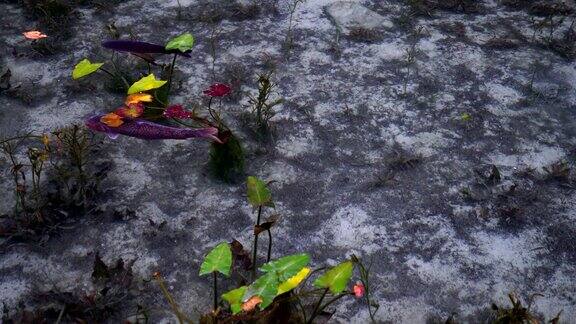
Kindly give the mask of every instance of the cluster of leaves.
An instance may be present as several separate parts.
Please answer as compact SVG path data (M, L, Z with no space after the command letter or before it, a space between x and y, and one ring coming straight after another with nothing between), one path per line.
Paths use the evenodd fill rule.
M74 125L42 136L28 135L7 139L0 142L1 149L8 167L6 171L11 177L13 183L16 203L12 214L0 216L0 236L3 240L2 245L8 245L19 242L45 240L51 232L58 230L63 223L70 221L71 215L76 215L93 205L99 182L104 178L109 167L109 164L97 164L94 160L95 154L99 149L98 139L84 128Z
M219 244L208 253L200 267L199 276L213 275L214 295L213 311L202 316L201 323L231 323L249 321L259 321L274 322L280 319L285 322L313 323L318 317L329 318L332 314L326 311L326 308L345 296L355 295L359 298L365 297L370 309L370 315L373 316L378 307L367 295L370 267L366 268L356 256L320 273L324 269L312 270L310 266L310 256L305 253L289 255L270 261L272 236L270 231L276 220L261 221L263 207L274 207L271 192L265 182L255 177L247 177L247 197L250 204L258 214L254 232L255 239L252 260L239 242L235 241L231 243L224 242ZM234 272L238 272L251 269L252 277L250 281L243 279L241 285L221 295L222 300L226 301L229 309L220 308L217 279L217 273L229 277ZM264 231L268 232L270 241L266 262L258 268L258 235ZM188 322L186 315L182 312L166 289L161 278L157 274L156 278L163 292L180 322ZM351 291L348 287L357 264L361 279ZM315 277L311 287L305 285L311 277ZM239 263L246 267L235 267ZM256 277L257 268L260 275Z
M90 292L81 291L65 292L55 289L45 292L36 292L29 302L37 306L32 310L28 310L24 304L12 312L5 308L1 323L13 324L54 323L64 322L69 323L102 323L109 319L120 311L122 304L135 296L131 292L134 277L132 271L133 262L124 262L121 258L112 266L105 264L96 252L92 275L93 288ZM139 307L137 318L145 322L145 313Z
M203 93L209 97L206 109L208 113L207 116L201 116L194 110L190 111L178 104L170 104L169 98L177 57L190 57L190 53L194 45L194 37L189 33L184 33L168 41L166 45L160 45L136 41L113 40L104 42L103 47L117 51L130 53L144 60L148 66L148 73L135 82L131 83L121 75L113 61L107 62L92 62L88 59L81 60L75 67L72 73L73 79L80 79L97 72L105 73L113 79L122 79L127 96L124 107L118 109L108 114L101 119L102 123L114 128L121 126L124 122L136 119L144 119L154 123L163 121L181 128L195 129L205 127L218 129L218 140L213 142L210 155L210 167L213 175L220 179L231 182L244 172L244 153L241 145L237 138L226 125L220 115L212 107L214 99L228 95L231 90L228 85L215 83ZM153 55L172 54L173 58L171 64L167 65L159 64ZM151 71L152 66L160 66L161 74L168 70L167 80L158 79ZM108 65L114 68L114 71L109 70Z

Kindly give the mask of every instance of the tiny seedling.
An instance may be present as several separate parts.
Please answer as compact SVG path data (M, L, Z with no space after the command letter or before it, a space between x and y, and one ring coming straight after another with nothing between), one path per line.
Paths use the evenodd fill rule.
M247 178L247 196L249 204L257 211L257 218L254 233L253 255L252 280L254 280L256 273L257 261L258 239L259 235L262 231L267 230L270 237L267 260L269 260L272 246L272 238L270 228L275 222L266 222L270 225L265 226L261 225L261 219L263 207L273 207L275 206L273 202L271 192L264 181L252 176Z
M293 23L294 15L299 5L303 4L307 0L291 0L290 4L289 5L289 23L287 32L284 44L287 51L289 53L291 49L292 49L294 45L293 28Z
M214 314L217 314L218 308L218 299L217 276L218 272L226 276L230 276L230 272L232 264L232 252L229 243L221 243L208 253L203 262L200 269L200 276L208 274L213 274L213 291L214 297L213 310Z
M258 80L258 96L256 97L249 95L249 104L251 105L253 118L255 119L256 129L258 134L263 135L270 130L270 120L275 114L274 107L282 103L283 99L277 99L272 101L272 97L275 93L276 84L271 81L272 73L274 72L270 72L259 75Z

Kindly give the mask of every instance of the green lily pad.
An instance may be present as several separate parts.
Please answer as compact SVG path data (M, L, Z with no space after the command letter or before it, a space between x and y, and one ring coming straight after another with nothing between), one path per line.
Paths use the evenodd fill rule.
M75 80L91 74L97 71L105 63L91 63L88 59L84 59L78 63L74 68L73 72L72 73L72 78Z
M151 74L145 77L144 77L132 84L128 90L128 94L132 94L146 91L159 88L163 86L168 81L157 80L154 75L155 74Z
M172 39L166 44L165 49L168 50L178 50L182 52L186 52L192 49L194 44L194 38L191 33L186 33L181 35L180 35Z
M346 287L352 275L353 269L353 261L346 261L334 267L315 280L314 285L320 288L328 288L334 294L338 294L342 292Z
M222 243L217 245L213 250L209 252L201 266L199 275L203 275L208 274L215 272L219 272L229 277L232 263L232 254L230 246L228 243Z

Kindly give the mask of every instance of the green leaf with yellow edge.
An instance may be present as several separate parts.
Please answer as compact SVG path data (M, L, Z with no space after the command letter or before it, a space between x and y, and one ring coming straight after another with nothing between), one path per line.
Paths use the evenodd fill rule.
M191 33L186 33L175 37L169 41L165 47L166 50L178 50L184 53L192 49L192 48L194 44L194 38Z
M260 309L264 309L272 303L277 294L279 286L279 282L278 278L275 273L268 273L259 278L250 285L247 289L242 299L245 301L249 300L252 296L258 296L262 299L262 303L259 305Z
M287 280L298 273L303 268L309 264L310 258L307 254L304 253L300 254L296 254L283 257L276 260L271 261L263 265L260 269L260 271L268 273L276 273L280 280L283 281Z
M132 84L128 90L128 94L132 94L146 91L159 88L163 86L168 81L157 80L154 75L155 74L151 74L145 77L144 77Z
M213 272L219 272L229 277L232 263L232 254L230 246L228 243L221 243L208 253L203 262L201 266L199 275L209 274Z
M334 267L315 280L314 285L320 288L327 288L334 294L338 294L342 292L346 287L352 275L353 269L353 261L346 261Z
M247 179L247 194L248 202L255 208L263 206L267 206L274 207L272 200L272 195L265 182L253 176L249 176Z
M230 291L222 295L222 298L230 304L233 315L239 313L242 309L241 310L242 303L242 299L247 289L247 286L243 286L236 289Z
M298 286L310 273L311 269L307 267L304 267L295 275L279 285L277 294L280 295L287 292L292 290Z
M73 71L72 74L72 78L75 80L91 74L97 71L105 63L93 63L91 62L87 59L83 59L75 66Z

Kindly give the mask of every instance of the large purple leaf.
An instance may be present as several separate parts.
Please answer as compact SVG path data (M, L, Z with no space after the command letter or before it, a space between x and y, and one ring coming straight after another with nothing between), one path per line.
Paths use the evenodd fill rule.
M145 42L138 41L120 40L110 40L102 43L103 47L117 51L134 53L141 54L177 54L186 57L190 57L189 52L183 53L177 50L166 50L164 46Z

